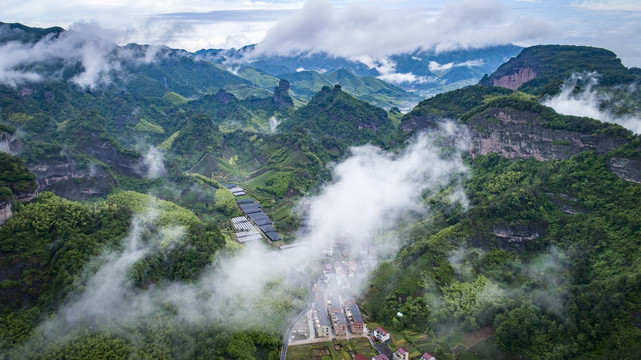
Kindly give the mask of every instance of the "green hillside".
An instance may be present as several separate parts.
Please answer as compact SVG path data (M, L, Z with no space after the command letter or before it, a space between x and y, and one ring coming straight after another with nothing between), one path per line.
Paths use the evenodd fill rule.
M337 138L352 144L370 141L383 142L394 128L385 111L355 98L344 91L337 85L332 88L326 86L310 100L307 105L299 109L281 124L280 128L286 131L296 127L302 127L315 137L321 137L325 136Z
M537 74L535 78L524 83L518 90L536 95L553 94L558 92L560 85L574 73L589 73L594 72L600 75L600 83L605 86L609 86L617 84L627 84L638 80L640 73L636 70L627 69L613 52L605 49L585 46L559 45L540 45L524 48L519 55L502 65L491 75L482 79L479 84L486 85L491 85L494 80L509 75L517 73L522 69L530 68Z
M441 359L637 359L641 346L641 138L625 127L585 117L562 115L541 103L577 73L598 73L598 84L575 83L575 94L589 86L605 99L599 106L619 115L635 115L641 108L638 69L629 69L609 50L575 46L536 46L525 49L480 83L425 99L406 115L394 107L418 100L414 95L371 76L357 76L344 68L326 73L303 71L274 77L248 66L230 70L182 51L160 47L156 61L141 61L151 47L132 44L112 47L114 70L103 85L85 89L70 81L82 66L43 62L42 80L0 85L0 147L16 156L0 152L0 204L3 218L0 239L0 359L277 359L291 321L308 308L312 283L350 261L365 278L363 286L350 288L369 328L384 326L391 334L390 349L406 348L414 360L426 351ZM421 163L442 175L436 157L454 154L461 178L429 191L412 193L426 208L412 207L411 214L385 213L382 221L399 220L382 235L375 229L360 229L373 243L355 250L341 242L334 251L318 254L296 269L279 246L297 244L304 217L295 210L314 209L315 198L342 180L331 175L352 154L351 147L367 144L380 147L386 160L374 163L374 173L384 173L386 162L395 164L417 139L436 143L411 156L410 173ZM235 200L252 198L269 217L282 240L243 244L230 219L243 215ZM322 348L288 353L303 358L354 358L357 350L373 356L375 351L364 336L347 340L322 342ZM13 41L33 43L65 34L61 28L42 29L2 23L0 45ZM372 186L376 194L392 193L398 202L410 202L401 190ZM412 178L408 187L420 189L441 179ZM227 188L241 186L247 195L235 197ZM495 85L526 80L515 90ZM444 128L449 135L421 133ZM336 174L347 178L358 166Z

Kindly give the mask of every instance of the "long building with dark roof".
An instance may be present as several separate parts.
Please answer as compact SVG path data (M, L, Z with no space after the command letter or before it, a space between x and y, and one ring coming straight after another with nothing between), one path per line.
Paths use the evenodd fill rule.
M260 206L256 203L249 203L247 204L240 204L239 207L244 213L249 214L259 212L261 211Z
M345 305L345 311L349 323L350 331L355 334L362 334L364 327L364 322L362 316L358 307L355 303L349 303Z
M314 325L316 332L316 337L326 337L330 335L331 324L329 318L322 301L315 301L312 312Z

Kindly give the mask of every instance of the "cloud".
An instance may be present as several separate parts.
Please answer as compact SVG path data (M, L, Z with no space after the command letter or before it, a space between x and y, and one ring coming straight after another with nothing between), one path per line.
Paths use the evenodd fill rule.
M164 153L159 150L153 146L151 146L144 156L143 161L144 166L147 168L147 172L146 177L150 179L155 179L164 176L166 173L166 169L164 163Z
M271 133L276 133L277 131L278 126L280 125L281 121L276 118L277 117L272 116L269 120L269 128Z
M419 76L412 73L397 73L397 63L393 60L387 57L374 58L369 56L360 56L352 59L363 63L371 69L375 69L379 74L377 77L382 80L395 84L412 83L432 83L438 81L438 78L434 77Z
M113 75L119 71L124 62L150 62L154 60L158 49L150 46L142 55L136 54L124 48L118 47L113 43L96 35L105 32L95 23L80 23L72 27L83 31L66 31L57 36L53 34L45 37L35 43L25 43L18 41L6 41L0 45L0 83L15 87L23 83L62 78L66 72L71 71L76 74L67 80L83 88L93 88L110 83ZM0 38L11 36L14 31L7 26L0 26Z
M400 245L393 229L401 222L414 220L427 217L430 211L422 200L424 195L436 192L445 187L462 179L467 172L467 168L463 163L458 151L446 156L439 147L434 144L439 140L465 138L465 133L459 128L452 125L429 135L421 135L403 151L399 153L388 152L371 145L351 148L352 156L333 168L333 181L322 188L319 194L305 199L310 205L309 213L310 235L304 239L313 244L312 253L318 253L327 248L332 248L335 240L339 238L347 239L344 245L351 254L359 254L363 248L367 248L372 238L381 249L380 254L395 255Z
M632 115L616 116L606 109L602 109L601 104L605 101L609 100L608 95L600 93L597 88L599 75L595 73L585 73L583 74L574 74L564 82L558 95L545 99L542 103L547 106L551 107L559 113L567 115L584 116L599 120L605 122L618 124L632 131L636 134L641 134L641 118L638 114ZM578 92L574 91L579 83L584 90ZM622 89L628 91L635 89Z
M452 62L444 64L440 64L435 61L430 61L428 67L431 72L442 72L450 70L456 67L469 67L467 68L478 67L484 65L484 61L481 59L477 59L475 60L469 60L465 62L461 63L456 63Z
M567 266L565 255L557 248L553 246L545 253L543 253L534 258L522 271L533 283L534 287L531 291L532 298L534 304L542 308L548 312L561 316L566 312L567 285L570 278Z
M366 55L377 57L398 53L409 52L421 48L442 51L463 48L479 48L489 46L536 39L551 33L551 26L545 22L530 18L522 18L509 12L507 8L498 1L488 0L467 0L450 2L436 16L413 9L401 9L393 10L361 5L349 5L343 8L334 7L329 0L309 0L301 10L270 29L264 39L256 48L258 53L273 53L284 55L323 51L336 56L353 57Z
M586 0L580 2L576 1L572 3L572 6L588 10L605 11L641 11L641 5L638 1L632 0L601 0L597 1L591 0Z
M218 321L234 329L255 328L278 331L289 310L306 307L300 296L301 276L309 260L322 258L323 250L334 245L335 240L342 239L350 260L359 260L361 247L376 243L379 259L395 256L400 244L391 231L401 222L414 218L428 216L428 210L421 196L461 181L467 172L459 151L445 153L435 142L455 143L466 134L462 129L450 124L437 133L419 136L401 152L388 152L371 145L351 148L351 157L333 167L333 181L321 188L317 195L305 198L302 202L308 204L312 232L298 240L306 246L278 252L261 243L249 243L236 252L219 251L214 260L196 281L188 282L175 282L140 288L135 286L132 274L136 263L148 256L167 252L176 246L184 246L185 230L182 226L157 227L157 214L153 209L132 219L129 233L118 248L106 250L88 266L85 274L78 279L75 287L82 290L60 307L56 315L50 317L38 327L46 344L79 327L90 326L96 330L108 330L126 337L137 336L126 328L141 322L152 321L152 315L169 307L175 310L172 321L187 325ZM354 278L343 294L357 293L368 275L365 268L358 278Z

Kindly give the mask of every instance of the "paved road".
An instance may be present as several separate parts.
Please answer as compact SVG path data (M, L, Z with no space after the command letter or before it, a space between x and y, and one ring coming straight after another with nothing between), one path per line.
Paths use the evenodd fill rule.
M286 354L288 346L289 340L291 337L292 332L295 326L301 318L301 317L306 316L307 312L311 309L308 308L298 315L292 323L287 332L284 339L280 358L281 360L285 360L286 358Z
M308 279L306 274L305 277L305 281L308 287L308 295L307 308L298 315L292 322L286 333L283 341L283 345L281 349L281 353L280 360L286 360L286 355L289 342L292 333L295 326L300 320L304 316L311 310L311 307L313 295L312 290L311 283ZM313 336L313 332L308 335Z

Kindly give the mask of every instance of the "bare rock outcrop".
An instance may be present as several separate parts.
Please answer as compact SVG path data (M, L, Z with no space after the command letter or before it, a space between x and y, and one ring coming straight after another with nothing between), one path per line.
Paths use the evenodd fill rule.
M630 159L614 157L608 161L608 167L610 171L620 178L637 183L641 183L641 160L634 159Z
M523 68L518 68L514 73L496 78L492 79L494 86L499 86L511 89L516 90L522 85L527 82L537 77L537 73L533 68L529 67L525 67Z
M555 160L566 159L583 151L594 151L599 154L604 154L625 144L629 141L622 137L599 135L543 127L538 114L526 111L489 109L468 122L472 135L472 143L469 151L472 156L484 155L495 153L510 159L521 159L534 158L538 160Z
M19 152L21 148L20 142L18 138L15 134L11 134L7 132L0 132L0 151L13 155Z
M502 224L497 224L493 226L492 231L496 239L496 245L497 247L505 250L522 251L527 247L530 242L544 235L546 230L545 226L537 224L514 225Z
M0 202L0 226L4 225L13 215L12 210L12 201L3 201L5 202Z
M81 168L77 166L76 162L70 159L62 161L46 161L30 164L29 168L36 176L39 191L50 191L61 197L76 201L86 200L93 197L99 197L107 195L115 185L115 181L110 172L99 166L95 165L91 165Z

